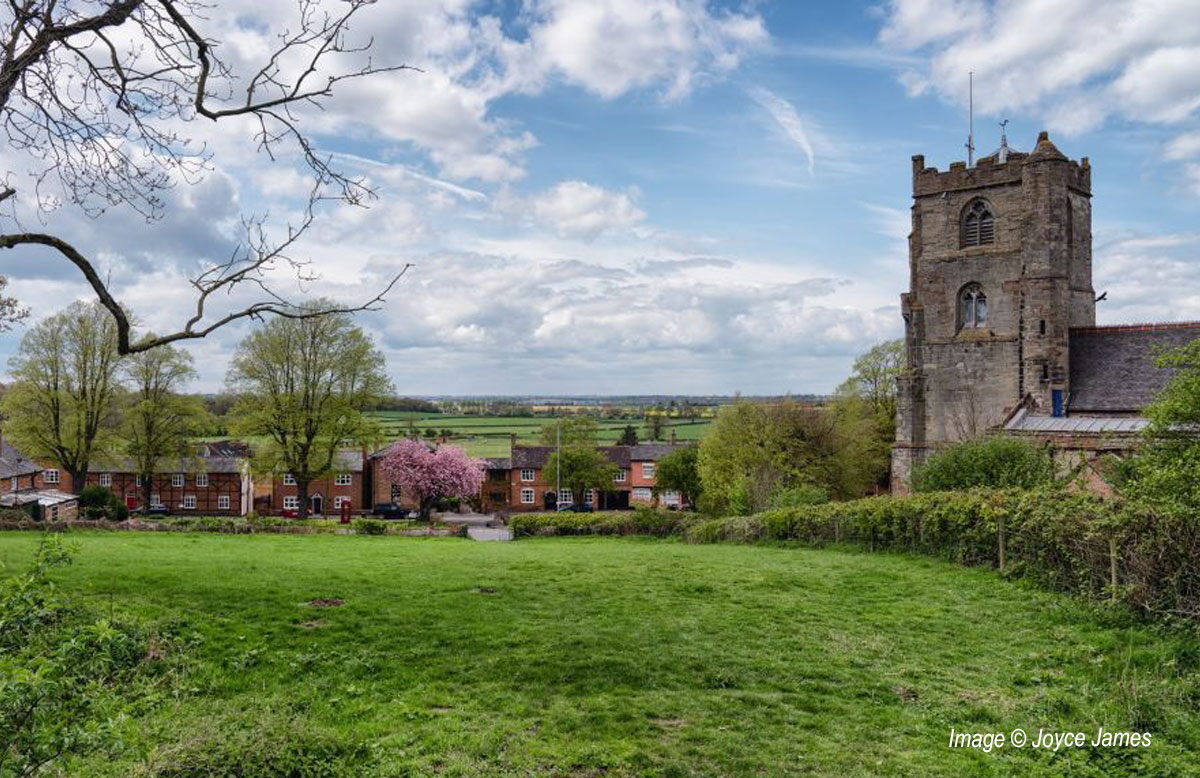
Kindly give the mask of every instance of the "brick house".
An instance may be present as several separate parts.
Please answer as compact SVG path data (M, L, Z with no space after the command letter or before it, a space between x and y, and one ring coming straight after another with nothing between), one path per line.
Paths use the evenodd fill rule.
M623 509L638 504L660 504L670 507L682 507L680 496L674 492L665 492L656 498L653 492L656 482L656 469L658 460L687 444L669 443L657 443L628 446L602 446L598 448L619 470L610 488L602 490L597 494L592 489L588 496L588 503L598 510ZM567 489L556 495L554 485L546 481L543 474L547 463L556 450L554 446L513 446L510 461L508 510L515 512L552 510L560 503L570 503L572 499Z
M77 518L78 502L75 495L53 488L47 488L43 479L41 466L5 440L0 439L0 507L21 509L26 511L36 518L47 520L64 520Z
M369 510L373 506L371 468L364 468L364 463L369 459L363 451L346 450L335 453L333 473L309 485L310 515L338 515L345 504L355 513ZM283 473L272 477L270 495L263 509L276 513L299 510L299 496L296 482L290 473Z
M150 508L165 508L173 515L243 516L251 509L253 488L248 461L243 458L220 456L195 456L164 459L159 465L153 477ZM132 509L143 508L143 489L135 462L129 458L113 458L90 463L85 486L100 486L108 489ZM65 474L60 477L70 480Z

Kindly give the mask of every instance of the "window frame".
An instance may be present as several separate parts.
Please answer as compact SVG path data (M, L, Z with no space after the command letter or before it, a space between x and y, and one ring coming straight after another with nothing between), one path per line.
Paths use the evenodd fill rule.
M994 244L996 240L996 216L991 204L983 198L975 198L964 207L960 220L960 248L973 248Z
M987 296L980 283L972 282L961 287L956 298L956 314L959 331L987 329L990 311Z
M631 496L631 500L641 502L653 502L653 492L651 488L647 487L637 487L632 490Z
M654 478L656 471L656 462L642 462L642 478Z
M219 495L217 499L217 510L231 510L232 503L230 495Z
M340 473L335 475L334 480L334 485L344 487L353 485L353 477L351 473Z
M197 510L197 497L193 494L185 494L182 499L181 507L185 510Z
M172 488L181 488L185 486L186 482L186 475L182 473L173 473L171 484Z
M44 483L56 485L60 483L60 471L55 468L48 468L43 471L43 477Z
M534 504L536 497L535 490L531 487L528 487L521 489L521 504Z
M152 493L150 500L150 508L160 508L164 507L161 499L161 495L157 493Z
M333 505L334 509L340 511L345 504L350 503L352 506L352 497L345 495L335 495L333 498Z
M536 481L536 469L532 468L522 468L520 471L520 479L522 483L531 483Z
M103 487L111 487L112 483L112 473L100 473L98 476L98 484Z
M209 487L209 475L206 473L198 473L195 477L195 485L198 487Z
M620 468L617 473L613 478L614 483L627 483L627 478L628 472L625 468Z
M283 486L296 486L297 483L293 474L289 472L283 474Z
M283 498L283 510L298 510L300 504L298 495L288 495Z

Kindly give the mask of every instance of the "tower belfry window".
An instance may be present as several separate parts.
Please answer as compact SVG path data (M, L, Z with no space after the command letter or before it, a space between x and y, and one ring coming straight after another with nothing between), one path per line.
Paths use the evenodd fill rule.
M968 284L959 294L959 323L960 329L981 328L986 326L988 317L988 309L986 296L978 284Z
M967 247L993 243L995 236L995 224L994 217L986 203L981 200L975 200L967 209L964 215L962 225L962 246Z

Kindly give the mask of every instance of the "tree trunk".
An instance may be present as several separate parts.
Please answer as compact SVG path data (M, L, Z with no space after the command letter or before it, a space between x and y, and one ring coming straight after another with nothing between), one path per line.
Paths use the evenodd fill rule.
M141 474L142 483L141 481L142 505L143 511L147 510L152 507L153 478L153 474Z
M71 479L71 492L78 496L86 484L87 466L85 465L81 470L71 469L66 470Z
M299 519L306 519L309 515L309 490L310 482L307 480L296 479L298 502L298 511L297 515Z
M419 508L419 517L421 521L428 522L431 520L431 515L433 506L437 498L433 496L421 497Z

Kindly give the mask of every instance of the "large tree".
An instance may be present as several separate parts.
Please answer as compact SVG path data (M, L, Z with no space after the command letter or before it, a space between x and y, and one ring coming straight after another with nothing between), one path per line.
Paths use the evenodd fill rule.
M64 311L43 320L29 330L8 365L14 381L4 396L5 435L13 440L31 457L54 461L71 476L74 491L82 490L90 461L112 451L116 423L120 357L117 350L117 331L113 320L99 303L76 302Z
M235 434L265 437L265 443L254 448L255 465L259 471L275 475L290 474L295 479L299 498L299 516L308 516L310 484L334 471L337 452L343 447L369 442L378 430L361 409L377 403L393 391L384 368L384 357L348 314L340 313L317 317L272 319L246 337L240 344L226 378L231 389L239 394L230 425ZM313 306L327 306L326 301L315 301Z
M679 493L686 504L693 509L697 506L702 492L702 485L698 469L699 447L694 445L686 445L675 450L658 460L655 475L655 492L660 494L664 491L674 491Z
M360 206L374 195L364 182L341 173L305 132L306 117L319 110L340 83L405 66L375 64L369 56L371 36L351 33L352 22L375 0L297 0L275 36L223 47L213 34L219 17L239 8L247 17L230 26L242 38L255 38L261 22L250 6L203 0L14 0L0 5L0 120L7 172L0 181L0 248L22 248L29 257L48 248L76 266L114 321L118 350L125 354L180 340L202 337L231 321L271 314L300 318L374 307L396 280L365 304L312 306L291 301L269 282L276 267L292 268L302 279L312 277L306 263L292 253L315 217L316 205L332 200ZM190 279L196 303L177 330L154 337L132 335L132 324L87 249L71 244L61 232L27 232L21 225L30 219L52 224L65 209L93 216L112 208L127 208L152 222L162 216L171 187L195 183L217 164L194 122L198 121L246 126L248 140L272 160L284 164L294 157L311 182L290 223L271 230L262 216L245 215L245 235L233 255L212 258ZM240 288L252 293L253 302L241 297L233 309L211 310ZM255 53L260 60L232 56L238 51Z
M1144 432L1145 441L1141 453L1122 465L1117 474L1123 490L1168 508L1176 508L1193 517L1200 511L1200 392L1200 339L1187 345L1159 355L1157 362L1160 368L1175 370L1174 375L1156 399L1144 412L1150 423Z
M544 474L547 483L559 483L571 492L573 501L576 506L583 506L585 502L585 493L590 489L602 490L610 487L619 471L618 466L612 463L605 454L593 446L573 444L567 445L550 456L545 467Z
M429 520L433 507L439 499L456 498L470 498L478 495L484 479L484 464L482 460L468 457L462 449L452 446L432 446L419 440L407 439L393 443L383 459L382 468L394 484L417 501L420 519Z
M864 400L875 414L894 432L894 421L897 409L897 389L896 380L904 366L905 353L904 340L896 339L880 343L856 358L851 375L838 387L837 394L841 396L852 396Z
M128 407L124 415L122 430L126 451L134 461L140 478L143 506L150 506L153 489L153 476L160 462L171 456L185 456L188 452L188 438L197 431L205 415L201 398L182 394L182 390L196 376L190 353L168 345L157 348L132 355L124 360L123 371L128 387Z

